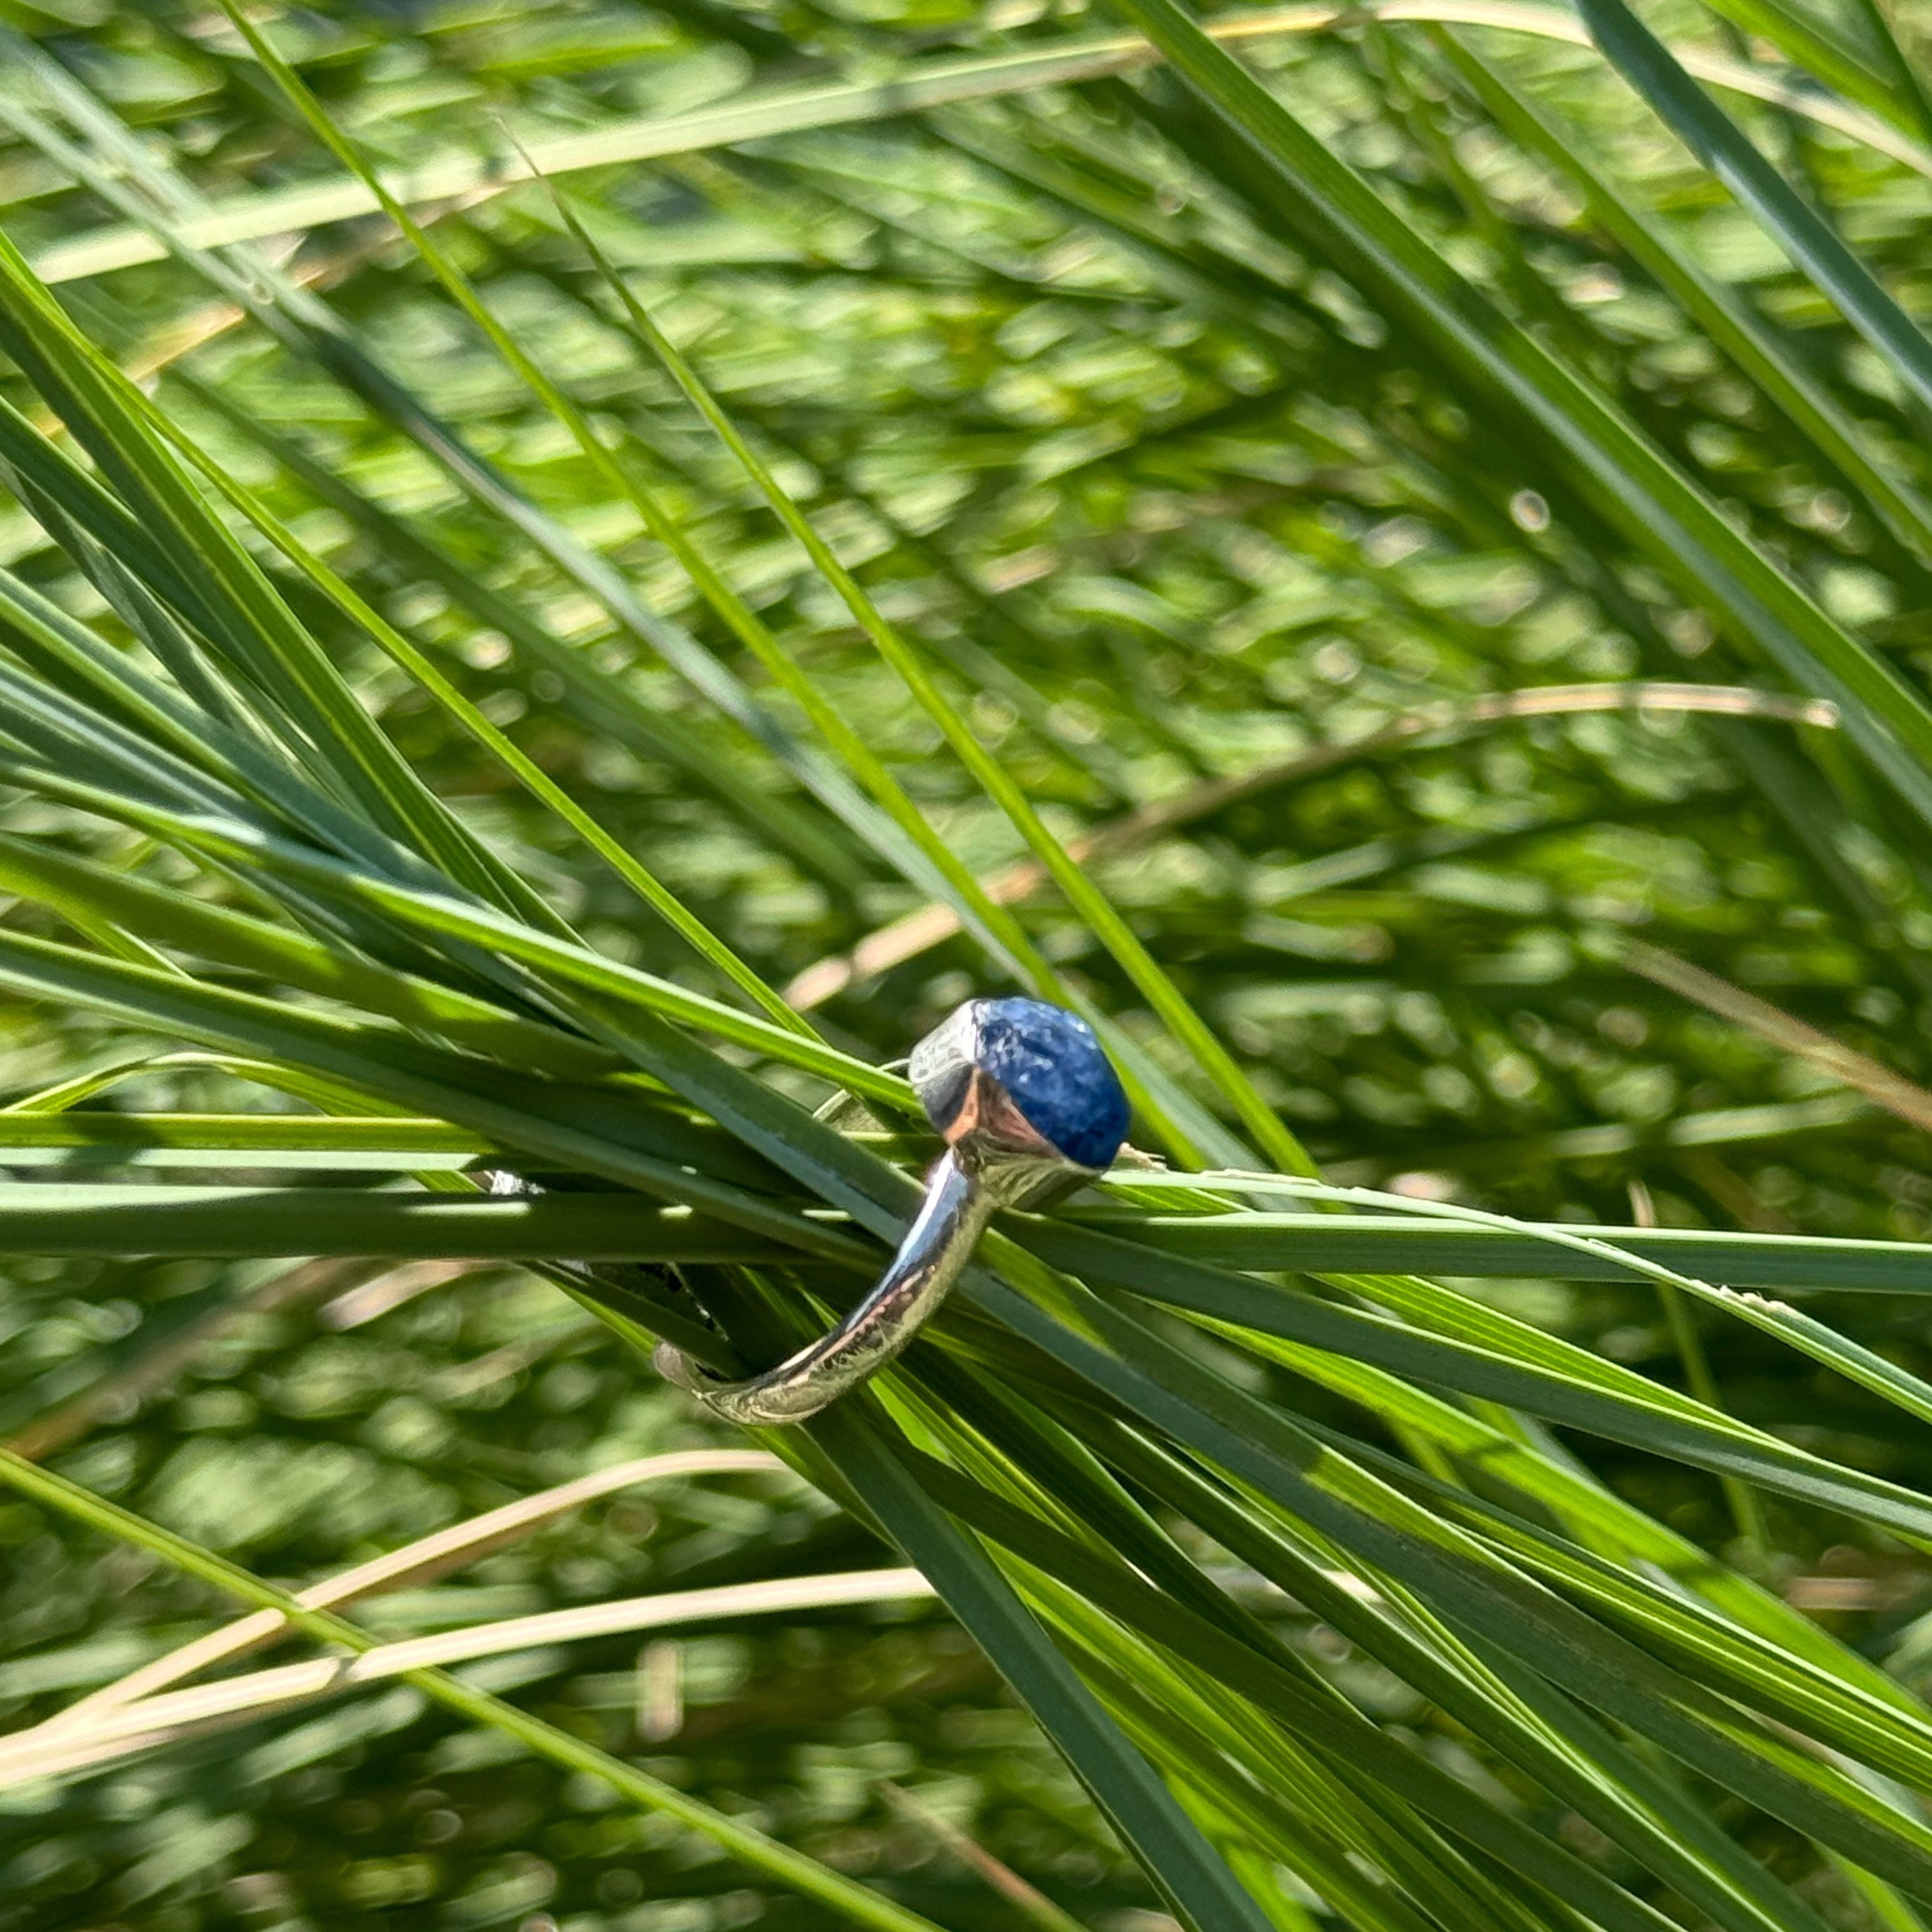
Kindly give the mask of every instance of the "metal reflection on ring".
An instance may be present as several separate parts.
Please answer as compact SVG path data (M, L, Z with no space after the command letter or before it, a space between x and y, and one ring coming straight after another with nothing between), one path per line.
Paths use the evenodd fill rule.
M660 1343L655 1358L660 1372L722 1417L752 1426L803 1421L865 1380L902 1352L938 1307L969 1261L981 1233L997 1208L1042 1207L1098 1175L1113 1161L1126 1132L1129 1107L1118 1078L1089 1026L1073 1013L1041 1001L1018 998L969 1001L919 1043L908 1061L908 1076L928 1117L947 1142L947 1150L932 1171L920 1210L881 1280L836 1328L773 1368L742 1381L722 1382L670 1343Z

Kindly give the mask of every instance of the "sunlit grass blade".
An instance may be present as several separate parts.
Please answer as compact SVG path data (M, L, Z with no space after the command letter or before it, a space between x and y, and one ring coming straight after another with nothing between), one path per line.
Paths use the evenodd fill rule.
M512 1502L412 1541L304 1588L301 1599L310 1609L337 1609L442 1574L514 1543L598 1498L643 1484L725 1474L788 1472L780 1460L754 1449L702 1449L664 1453L624 1462ZM279 1611L260 1610L179 1648L74 1701L38 1729L43 1736L63 1730L86 1715L126 1705L273 1642L289 1628Z
M1838 22L1781 0L1707 0L1712 9L1748 32L1760 34L1796 65L1831 88L1898 123L1910 121L1909 98L1894 86Z
M237 27L320 139L370 186L451 295L515 371L569 430L580 450L617 491L632 501L652 534L672 549L707 596L770 668L776 669L785 653L658 506L656 497L612 458L581 412L532 356L519 346L473 292L466 280L428 232L383 187L353 145L336 129L298 78L252 26L236 14ZM937 874L964 897L976 924L1024 974L1051 986L1056 977L1010 914L984 901L970 876L850 728L836 728L829 735L846 764L860 772L917 856L912 867L916 877ZM807 681L786 676L785 685L823 730L832 714ZM890 857L901 853L901 841L888 838L882 848Z
M1932 503L1871 447L1870 440L1824 383L1790 355L1744 299L1700 268L1654 218L1590 164L1574 134L1558 127L1456 34L1446 30L1441 37L1457 68L1491 114L1513 137L1566 173L1587 196L1592 214L1645 269L1677 298L1707 334L1781 408L1815 449L1857 488L1900 537L1924 557L1932 558Z
M1631 1758L1601 1728L1593 1728L1553 1683L1543 1682L1466 1623L1460 1634L1382 1570L1279 1516L1266 1524L1226 1530L1282 1586L1306 1591L1334 1624L1457 1715L1498 1751L1678 1894L1726 1928L1819 1927L1802 1903L1719 1829L1706 1811L1656 1777L1630 1774ZM1228 1524L1228 1505L1208 1502L1207 1520ZM1342 1580L1352 1575L1369 1586L1366 1592L1349 1590Z
M813 1433L893 1540L934 1583L956 1616L974 1635L1088 1786L1154 1882L1197 1932L1217 1932L1224 1927L1268 1932L1259 1908L1072 1670L967 1532L932 1506L856 1412L835 1408L813 1426Z
M1592 1914L1602 1924L1628 1928L1655 1924L1650 1911L1495 1807L1367 1724L1345 1702L1246 1643L1059 1532L936 1466L920 1464L920 1474L948 1504L1023 1559L1217 1680L1227 1693L1250 1698L1321 1756L1334 1773L1371 1804L1388 1795L1414 1807L1465 1841L1508 1861L1563 1896L1589 1899Z
M1084 1552L1071 1553L1065 1533L1040 1531L1035 1520L932 1465L922 1466L922 1478L1027 1562L1076 1586L1085 1604L1058 1592L1045 1599L1058 1623L1093 1645L1098 1608L1167 1646L1172 1661L1136 1657L1130 1674L1186 1723L1166 1719L1157 1728L1184 1760L1183 1735L1204 1731L1271 1792L1301 1791L1320 1820L1348 1835L1352 1850L1387 1870L1449 1924L1516 1923L1518 1908L1438 1840L1421 1818L1437 1817L1486 1850L1516 1834L1510 1867L1535 1876L1566 1900L1588 1896L1603 1924L1627 1924L1641 1913L1594 1874L1562 1870L1567 1858L1482 1805L1442 1808L1442 1793L1298 1658L1257 1621L1244 1616L1144 1520L1123 1534L1112 1525L1122 1512L1084 1501L1066 1529L1088 1542ZM1150 1464L1171 1474L1173 1466L1118 1428L1093 1436L1102 1454L1210 1537L1251 1561L1255 1552L1225 1511L1199 1508L1208 1494L1198 1483L1178 1492L1149 1475ZM1098 1483L1068 1468L1066 1456L1022 1432L1017 1460L1036 1485L1025 1500L1037 1509L1095 1494ZM1011 1466L995 1455L962 1451L941 1412L930 1423L984 1482L1012 1490ZM1290 1593L1325 1610L1332 1586L1287 1579ZM1328 1898L1336 1875L1318 1858L1302 1873ZM1127 1576L1120 1561L1130 1559L1165 1586L1166 1597ZM1323 1772L1298 1754L1311 1747L1334 1766ZM953 1382L951 1408L973 1408ZM1268 1718L1286 1720L1294 1744L1268 1725ZM1296 1829L1278 1817L1262 1834ZM1348 1790L1320 1789L1334 1774Z
M1414 1218L1372 1215L1241 1214L1222 1216L1095 1214L1093 1226L1192 1260L1251 1271L1366 1274L1391 1271L1483 1278L1534 1276L1582 1280L1636 1280L1640 1273L1600 1249L1564 1250L1522 1224L1506 1228L1434 1218L1426 1210ZM1693 1229L1561 1224L1563 1234L1589 1238L1651 1261L1694 1270L1738 1288L1916 1294L1932 1292L1932 1245ZM1124 1172L1120 1178L1143 1194L1161 1184Z
M595 1076L620 1064L608 1052L569 1032L550 1027L462 990L408 974L289 928L64 852L49 843L0 836L0 885L59 911L110 918L118 926L166 947L378 1015L467 1048L551 1077Z
M89 1156L94 1164L196 1166L212 1168L290 1164L326 1169L337 1158L345 1169L365 1166L406 1172L415 1163L462 1167L504 1150L491 1148L475 1136L422 1118L316 1116L290 1114L208 1114L115 1112L70 1110L30 1111L0 1115L0 1144L6 1149L8 1166L69 1164Z
M477 890L499 891L504 878L364 711L336 669L299 625L260 571L148 430L132 386L66 318L3 235L0 236L0 307L9 350L38 372L44 387L67 398L76 418L71 425L118 488L130 490L158 541L174 542L182 557L196 559L229 640L250 636L244 659L291 707L334 776L397 834L454 869L454 876Z
M1266 1154L1293 1172L1312 1172L1306 1154L1120 915L1069 855L998 758L988 753L913 647L895 628L731 422L689 362L674 347L560 199L578 241L592 256L637 334L752 478L767 504L849 608L861 628L941 731L958 758L1010 820L1072 907L1104 944L1170 1032L1188 1050ZM988 902L974 881L970 900L979 910Z
M1736 1293L1618 1246L1599 1234L1544 1227L1538 1239L1552 1246L1622 1262L1661 1286L1702 1303L1772 1335L1922 1420L1932 1420L1932 1389L1910 1372L1796 1310L1757 1295ZM1330 1190L1304 1183L1299 1184L1322 1198L1354 1198L1376 1208L1401 1211L1406 1204L1400 1197L1367 1190ZM1438 1210L1449 1218L1503 1231L1519 1225L1482 1210L1445 1204ZM1255 1184L1261 1189L1298 1185L1260 1177Z
M1880 68L1889 77L1895 100L1906 111L1900 118L1915 127L1922 139L1932 134L1932 94L1910 54L1907 52L1881 0L1856 0L1856 12L1865 25L1868 38L1874 47Z
M400 886L285 842L265 838L232 820L190 818L62 782L44 772L35 781L43 792L134 820L206 856L248 871L282 875L324 898L371 909L404 925L550 970L588 988L711 1030L737 1043L789 1061L866 1097L909 1112L914 1102L906 1082L828 1046L796 1027L755 1016L592 952L580 944L424 888Z
M1917 1702L1882 1671L1765 1588L1622 1499L1568 1459L1539 1449L1520 1418L1502 1427L1494 1411L1485 1417L1376 1368L1334 1354L1280 1341L1248 1330L1241 1346L1280 1360L1298 1373L1346 1397L1413 1444L1417 1436L1444 1453L1442 1465L1452 1471L1505 1486L1524 1499L1526 1509L1548 1513L1578 1544L1669 1576L1683 1592L1712 1604L1726 1619L1854 1685L1860 1692L1916 1712Z
M1580 10L1598 42L1637 92L1760 222L1868 340L1900 382L1924 403L1932 403L1932 343L1828 222L1786 183L1742 131L1696 85L1666 48L1620 0L1580 0Z
M863 820L863 805L836 775L804 754L719 661L682 628L649 608L618 573L518 491L371 356L328 307L256 254L248 254L239 273L218 256L182 240L181 223L191 220L200 198L138 144L113 143L124 166L154 197L153 204L130 194L114 167L100 167L32 116L4 106L21 132L112 202L136 216L143 227L298 352L308 355L406 434L471 493L608 609L614 617L795 773L842 818ZM748 805L744 788L722 759L674 734L646 730L652 747L742 808ZM850 860L807 828L804 835L780 836L848 890L857 882ZM90 128L112 119L69 80L62 97ZM770 828L770 812L752 805L748 815Z
M1916 1788L1926 1778L1932 1728L1925 1712L1907 1709L1898 1700L1856 1688L1840 1676L1794 1662L1786 1647L1743 1634L1730 1621L1706 1611L1684 1615L1679 1597L1560 1541L1478 1498L1450 1502L1461 1520L1574 1600L1582 1601L1686 1672ZM1384 1475L1424 1495L1446 1498L1449 1489L1385 1458L1379 1463Z
M1450 1332L1431 1335L1299 1294L1169 1258L1163 1268L1115 1258L1109 1244L1060 1225L1043 1225L1030 1235L1028 1247L1060 1268L1209 1318L1233 1330L1253 1329L1368 1362L1430 1384L1510 1405L1549 1420L1585 1430L1879 1521L1916 1537L1932 1536L1932 1503L1912 1490L1817 1459L1664 1388L1522 1329L1522 1348L1510 1348L1510 1334L1471 1304L1463 1332L1499 1346L1488 1346ZM1399 1279L1340 1276L1340 1283L1389 1294ZM1417 1282L1413 1293L1440 1302L1444 1293ZM1444 1307L1439 1317L1448 1328L1456 1312Z
M562 680L564 704L577 711L586 729L628 746L682 773L778 850L794 854L807 872L850 892L862 884L866 876L854 848L795 800L780 800L740 770L694 718L669 720L623 676L603 668L592 653L555 636L523 602L494 589L470 564L437 545L429 535L324 466L290 439L185 368L170 371L170 381L260 447L329 504L368 531L387 559L439 584L488 629L501 632L521 662Z
M796 1252L785 1244L662 1208L633 1194L548 1193L518 1198L290 1186L268 1187L104 1183L0 1183L0 1238L14 1255L238 1258L339 1256L434 1259L458 1252L481 1258L540 1262L566 1252L584 1261L748 1264L782 1262ZM436 1136L420 1130L400 1136L372 1132L362 1142L394 1166L416 1171L435 1162ZM262 1141L252 1133L226 1161L208 1147L202 1166L250 1166ZM127 1154L134 1136L105 1140L78 1137L76 1144ZM358 1164L335 1147L320 1164L341 1171ZM303 1136L291 1136L298 1156Z
M422 652L308 550L250 494L209 465L210 482L227 494L308 580L375 642L530 794L572 829L674 933L777 1025L809 1037L812 1028L556 782L484 716Z
M1756 1730L1741 1735L1720 1708L1586 1618L1522 1589L1471 1544L1446 1535L1442 1522L1394 1502L1392 1494L1312 1441L1282 1414L1164 1346L1136 1322L1097 1304L1089 1315L1124 1360L1014 1310L1030 1335L1222 1468L1413 1589L1451 1622L1478 1634L1492 1628L1500 1605L1507 1601L1522 1660L1618 1718L1650 1733L1672 1752L1918 1898L1932 1892L1917 1826L1874 1804L1846 1778L1826 1774Z
M0 934L0 980L26 997L58 998L117 1015L139 1028L198 1041L220 1050L283 1061L503 1140L530 1154L586 1169L672 1201L706 1205L734 1223L794 1238L803 1249L836 1256L867 1253L844 1236L646 1148L639 1133L650 1125L618 1106L595 1110L587 1126L581 1090L518 1079L502 1083L482 1063L474 1067L419 1046L398 1032L327 1018L272 1000L208 986L18 935ZM660 1132L648 1132L650 1142L664 1147Z

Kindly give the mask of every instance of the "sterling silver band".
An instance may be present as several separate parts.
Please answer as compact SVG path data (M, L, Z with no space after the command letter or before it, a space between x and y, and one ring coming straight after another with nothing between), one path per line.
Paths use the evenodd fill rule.
M748 1426L776 1426L803 1421L862 1382L903 1351L940 1304L966 1265L998 1202L994 1192L964 1168L950 1149L933 1168L920 1211L880 1282L836 1327L776 1366L742 1381L722 1382L673 1344L660 1342L653 1358L660 1374L697 1396L714 1414Z

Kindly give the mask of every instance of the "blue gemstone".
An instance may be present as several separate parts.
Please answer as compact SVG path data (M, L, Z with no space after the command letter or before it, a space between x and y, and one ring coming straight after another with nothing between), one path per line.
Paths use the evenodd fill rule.
M1052 1004L1023 997L975 1002L978 1036L974 1060L1000 1083L1034 1127L1070 1160L1088 1168L1104 1168L1110 1163L1124 1139L1129 1124L1129 1104L1119 1078L1090 1026L1076 1015Z

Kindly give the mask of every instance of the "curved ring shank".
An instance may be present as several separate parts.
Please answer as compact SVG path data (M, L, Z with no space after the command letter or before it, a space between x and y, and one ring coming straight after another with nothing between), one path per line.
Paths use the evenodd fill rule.
M783 1425L806 1420L862 1382L902 1351L941 1302L965 1266L997 1204L995 1193L963 1168L954 1152L948 1151L933 1169L921 1209L879 1283L836 1328L780 1364L757 1376L732 1383L718 1381L681 1350L661 1342L654 1358L660 1374L696 1395L714 1413L748 1426Z

